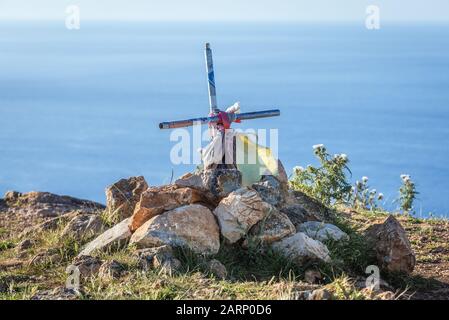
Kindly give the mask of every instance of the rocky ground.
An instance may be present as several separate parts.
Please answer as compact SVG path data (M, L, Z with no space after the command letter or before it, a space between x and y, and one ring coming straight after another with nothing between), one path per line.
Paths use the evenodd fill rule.
M224 169L215 169L186 175L171 185L155 187L149 186L143 177L133 177L121 180L106 189L106 207L94 202L41 192L20 193L8 192L0 202L0 299L376 299L449 299L449 234L447 221L434 219L425 220L379 212L356 211L346 208L329 208L300 192L289 190L287 177L282 171L278 178L268 176L249 188L240 186L239 171ZM370 264L380 267L380 288L367 287L365 270Z

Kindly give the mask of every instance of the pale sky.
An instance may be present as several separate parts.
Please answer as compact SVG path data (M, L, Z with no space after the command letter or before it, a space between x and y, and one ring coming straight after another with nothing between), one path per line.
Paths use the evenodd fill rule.
M434 22L449 22L449 0L0 0L0 20L56 20L65 18L65 8L69 5L79 5L82 19L173 21L314 21L364 21L366 6L371 5L379 5L382 21L415 22L429 21Z

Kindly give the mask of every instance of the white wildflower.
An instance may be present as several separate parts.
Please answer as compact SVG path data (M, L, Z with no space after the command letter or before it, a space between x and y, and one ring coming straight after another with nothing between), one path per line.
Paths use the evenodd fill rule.
M324 144L315 144L317 145L313 145L313 148L314 150L324 148Z
M368 181L368 177L367 176L363 176L362 178L362 182L366 184Z
M377 190L375 189L373 189L369 192L372 194L376 194L377 192Z
M378 200L382 200L384 198L384 194L383 193L379 193L378 196Z
M348 158L346 154L340 154L340 158L343 160L347 160L347 158Z

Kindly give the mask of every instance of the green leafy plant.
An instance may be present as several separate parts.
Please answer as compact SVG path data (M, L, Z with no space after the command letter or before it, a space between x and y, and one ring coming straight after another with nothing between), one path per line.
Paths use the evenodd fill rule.
M419 193L417 192L415 184L411 179L410 175L406 174L402 174L401 176L402 184L399 190L399 198L398 200L400 204L400 208L404 213L408 214L413 213L413 204L416 197Z
M347 181L347 172L351 173L347 165L349 161L347 155L343 154L338 154L331 156L327 151L324 145L320 144L313 146L315 156L319 159L320 166L316 167L310 165L305 168L299 167L295 167L292 179L290 182L293 189L303 192L322 201L327 205L339 203L345 203L349 200L351 193L351 186Z

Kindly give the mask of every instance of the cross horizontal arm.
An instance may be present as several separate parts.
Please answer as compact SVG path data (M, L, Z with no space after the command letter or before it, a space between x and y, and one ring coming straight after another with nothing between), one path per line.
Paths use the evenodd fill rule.
M184 120L165 122L160 123L159 126L160 129L171 129L192 126L196 124L216 123L220 120L219 116L212 116L210 117L204 117ZM274 109L276 110L270 110L253 112L243 113L229 113L227 114L231 123L240 120L247 120L252 119L272 117L276 116L280 116L280 110Z

